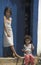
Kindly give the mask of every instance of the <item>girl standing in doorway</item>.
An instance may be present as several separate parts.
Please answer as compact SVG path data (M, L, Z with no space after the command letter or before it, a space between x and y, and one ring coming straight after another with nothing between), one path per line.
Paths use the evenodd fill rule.
M11 55L15 56L20 57L16 52L14 48L13 39L13 33L11 25L12 21L11 15L12 15L11 9L7 7L6 7L4 11L4 47L10 47L11 50L13 54Z

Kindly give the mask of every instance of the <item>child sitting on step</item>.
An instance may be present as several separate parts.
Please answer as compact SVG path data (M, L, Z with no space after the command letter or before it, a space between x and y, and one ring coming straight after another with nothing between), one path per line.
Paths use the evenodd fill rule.
M30 36L28 35L26 35L24 40L25 42L24 47L25 48L21 50L24 52L24 65L29 65L27 64L31 63L31 65L34 65L34 56L32 54L33 49L34 51L34 47L31 41L32 41Z

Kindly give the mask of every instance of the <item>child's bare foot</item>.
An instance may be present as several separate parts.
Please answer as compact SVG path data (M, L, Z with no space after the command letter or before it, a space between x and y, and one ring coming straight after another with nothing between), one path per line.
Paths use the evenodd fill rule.
M21 56L17 54L16 53L16 57L21 58Z
M16 57L15 53L13 53L13 57Z
M17 57L20 58L22 57L17 54L13 53L13 57Z

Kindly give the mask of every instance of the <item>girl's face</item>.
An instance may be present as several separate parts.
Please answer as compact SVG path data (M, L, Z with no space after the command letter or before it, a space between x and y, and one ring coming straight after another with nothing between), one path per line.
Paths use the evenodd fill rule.
M25 40L26 45L28 45L30 42L30 40L28 39Z
M7 10L6 13L6 17L9 18L10 16L11 15L9 10Z

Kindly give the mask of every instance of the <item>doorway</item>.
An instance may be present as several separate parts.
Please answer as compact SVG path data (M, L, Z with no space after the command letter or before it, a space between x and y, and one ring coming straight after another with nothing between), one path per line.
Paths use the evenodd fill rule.
M20 55L23 55L23 54L21 50L23 48L23 45L24 45L24 37L27 34L31 35L35 47L35 51L34 54L36 54L36 45L37 45L37 22L36 21L37 21L37 12L36 11L37 11L37 7L38 7L38 0L35 0L33 1L33 0L5 0L3 1L3 0L0 0L0 56L3 56L3 30L4 30L4 27L3 27L4 25L3 25L4 23L3 24L4 10L7 5L9 7L12 9L12 18L13 18L12 27L13 28L13 33L14 33L14 44L15 44L15 48L18 54ZM36 6L36 9L35 6ZM36 15L35 12L36 12ZM27 9L27 10L26 10ZM33 17L32 17L33 16ZM35 23L36 23L36 24ZM35 27L34 27L35 26ZM35 32L36 31L36 32Z

